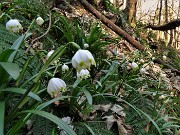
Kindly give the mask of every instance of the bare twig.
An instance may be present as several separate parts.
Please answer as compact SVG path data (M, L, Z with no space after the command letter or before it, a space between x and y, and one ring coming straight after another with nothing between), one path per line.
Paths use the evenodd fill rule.
M36 41L40 39L46 35L47 35L51 27L51 12L49 12L49 25L47 31L42 35L38 37L31 41L31 43L28 48L27 48L25 52L27 53L30 49L35 41Z

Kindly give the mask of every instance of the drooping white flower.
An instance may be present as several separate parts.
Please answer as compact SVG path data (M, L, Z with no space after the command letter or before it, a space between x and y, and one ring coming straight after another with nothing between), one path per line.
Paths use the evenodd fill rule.
M151 67L154 66L154 62L152 60L149 64Z
M132 69L137 69L138 67L137 63L133 62L131 64Z
M48 84L47 88L47 92L53 97L57 97L57 94L58 96L61 92L65 91L66 87L66 86L65 82L61 79L57 78L51 78Z
M85 43L84 46L84 48L88 48L89 46L89 44Z
M86 79L90 77L90 74L88 70L87 69L83 69L79 72L77 72L77 78L83 80L81 79Z
M148 63L147 63L143 65L143 68L145 68L145 70L149 70L150 69L150 65L149 67Z
M140 63L144 63L145 61L142 59L139 60Z
M145 74L149 74L145 68L141 68L140 71L140 72L142 75Z
M65 63L62 67L62 72L65 72L69 70L69 68Z
M20 29L22 29L22 26L17 19L10 19L6 24L6 29L11 32L19 32Z
M40 17L39 16L36 20L36 23L41 26L44 22L44 20Z
M162 73L160 73L160 77L163 78L167 77L166 76L166 74Z
M48 52L46 59L50 59L48 58L53 54L54 50L52 50Z
M90 52L87 50L80 50L82 49L78 50L75 54L72 59L72 65L78 72L82 69L89 69L90 71L90 66L92 65L96 65L96 63L93 56L92 56L91 52Z
M141 74L145 74L146 71L145 68L141 68L140 71Z
M163 59L164 62L165 60L166 62L167 58L164 54Z

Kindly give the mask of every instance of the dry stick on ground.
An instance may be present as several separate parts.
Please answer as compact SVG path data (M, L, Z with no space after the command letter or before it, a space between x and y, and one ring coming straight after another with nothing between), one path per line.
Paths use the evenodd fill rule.
M39 40L40 39L46 35L47 35L51 27L51 12L49 12L49 25L47 31L42 35L38 37L33 40L32 41L28 48L27 48L25 52L27 53L30 49L35 41Z
M175 29L175 28L180 26L180 19L177 19L173 20L169 22L162 25L149 25L144 28L151 28L152 30L156 30L165 31Z
M138 49L140 50L144 50L145 49L144 46L139 43L139 42L132 38L129 34L124 31L119 27L113 23L113 22L108 19L98 11L90 4L85 0L79 0L81 4L95 16L99 19L100 19L102 23L103 23L116 33L121 36L127 41Z

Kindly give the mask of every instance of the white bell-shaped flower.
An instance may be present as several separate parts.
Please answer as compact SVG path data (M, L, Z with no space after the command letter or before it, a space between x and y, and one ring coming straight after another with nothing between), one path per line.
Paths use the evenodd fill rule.
M147 74L149 74L145 68L141 68L140 71L140 72L142 75Z
M66 86L65 82L61 79L57 78L54 78L50 79L50 80L47 87L47 92L53 97L58 97L56 96L61 94L60 93L66 90Z
M62 67L62 72L65 72L69 70L69 68L65 63Z
M47 59L53 54L54 50L52 50L48 52L46 59Z
M139 67L137 63L133 62L131 64L132 69L137 69Z
M36 23L41 26L44 22L44 20L40 17L39 16L36 20Z
M20 29L22 29L22 26L17 19L10 19L6 24L6 29L11 32L19 32Z
M145 67L145 70L149 70L150 69L150 65L149 67L148 63L145 63L143 66L144 69Z
M166 76L166 74L164 73L160 73L160 77L163 78L167 77Z
M139 60L140 63L144 63L145 61L142 59Z
M80 71L82 69L89 69L90 71L90 66L92 65L96 65L96 63L93 56L92 56L91 52L90 52L87 50L80 50L82 49L78 50L75 54L72 59L72 66L78 71Z
M89 44L85 43L84 46L84 48L88 48L89 46Z
M166 62L167 58L164 54L163 59L164 62L165 60Z
M87 69L83 69L79 72L77 72L77 78L81 80L84 79L86 79L90 77L90 74L88 70Z

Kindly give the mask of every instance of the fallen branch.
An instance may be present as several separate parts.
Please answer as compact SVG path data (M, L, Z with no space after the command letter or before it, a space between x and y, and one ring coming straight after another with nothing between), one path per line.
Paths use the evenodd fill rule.
M179 76L180 75L180 71L170 65L165 63L165 62L160 59L157 59L153 62L157 62L155 63L161 64L165 67L171 69L172 72L176 72Z
M112 30L116 33L121 36L127 41L135 47L140 50L144 50L144 46L142 45L137 41L133 38L127 33L121 29L121 28L116 25L111 21L108 19L98 11L90 4L85 0L79 0L82 5L95 16L99 19L100 19L102 23L103 23Z
M173 20L165 24L161 25L149 25L144 28L151 28L152 30L156 30L165 31L175 29L175 28L180 26L180 19L177 19Z

